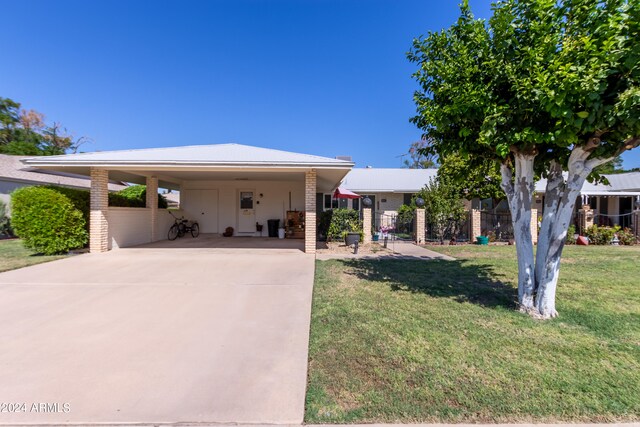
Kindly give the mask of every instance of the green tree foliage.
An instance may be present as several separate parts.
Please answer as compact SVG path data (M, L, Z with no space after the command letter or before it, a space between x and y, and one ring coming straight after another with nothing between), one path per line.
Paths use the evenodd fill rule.
M414 75L420 86L414 97L418 113L412 120L423 132L423 138L430 143L423 151L443 158L449 155L457 155L475 162L494 161L500 164L501 179L513 218L519 267L519 300L523 310L545 317L555 317L555 293L561 255L575 202L586 179L596 180L600 178L597 167L613 160L622 153L640 145L640 45L637 38L640 33L640 3L636 0L503 0L493 4L493 15L488 22L474 18L467 0L463 0L459 20L450 28L416 39L407 57L419 66ZM531 206L536 175L547 179L544 211L535 260L530 232Z
M403 156L409 156L409 158L403 160L403 167L411 169L425 169L434 168L438 166L437 157L431 154L426 154L424 149L428 144L426 140L423 140L412 143L407 154Z
M623 167L623 161L621 156L616 156L611 162L598 166L594 170L598 175L622 173L626 172Z
M16 235L23 239L25 247L46 255L64 253L70 250L83 247L88 241L88 235L85 220L81 211L75 208L72 202L64 195L50 188L38 187L25 187L15 190L12 194L12 226Z
M469 200L476 198L483 199L492 199L494 202L493 207L506 197L501 187L501 176L499 171L498 164L492 161L472 162L468 159L464 159L461 155L451 154L442 158L438 173L439 180L444 181L455 188L460 197Z
M418 193L418 197L424 198L425 204L425 217L427 226L431 228L441 243L444 243L445 235L449 233L455 236L459 231L466 218L466 210L456 187L446 182L439 179L435 179L426 184L424 188Z
M49 125L45 124L43 115L33 110L22 110L20 104L8 98L0 98L0 153L16 155L54 155L63 154L69 150L75 151L82 143L86 142L85 137L74 140L60 124L56 123Z
M423 130L430 144L422 150L428 154L460 154L476 161L486 159L513 164L510 160L514 152L527 151L536 155L536 170L545 175L553 159L566 165L574 148L579 146L589 151L590 157L612 159L624 151L637 146L640 132L640 90L638 86L640 50L636 37L640 32L640 14L637 1L617 0L608 1L588 0L503 0L494 5L494 14L488 23L474 19L466 0L462 6L459 21L449 29L415 40L409 59L420 66L414 75L423 89L415 93L418 115L411 120Z

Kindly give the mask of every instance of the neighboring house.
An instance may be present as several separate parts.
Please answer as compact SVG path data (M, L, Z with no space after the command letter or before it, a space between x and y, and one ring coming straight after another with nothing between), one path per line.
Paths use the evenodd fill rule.
M580 195L581 200L576 205L576 211L573 216L577 218L577 212L583 205L587 204L597 212L595 223L601 225L620 225L626 227L631 226L631 214L640 201L640 172L629 172L631 173L610 174L604 175L608 180L610 184L593 184L586 181ZM544 193L546 185L546 180L540 180L536 185L536 207L541 213L544 203Z
M369 196L373 202L373 218L375 218L375 229L389 221L386 219L393 217L402 204L409 204L413 195L422 189L429 181L437 177L437 169L355 168L346 175L341 186L362 196ZM599 214L595 222L605 225L630 225L631 215L637 201L640 201L640 172L606 175L609 185L585 183L581 195L582 200L576 204L576 210L580 209L583 203L587 203ZM330 192L320 195L322 202L318 202L323 211L337 207L359 209L360 203L358 199L335 199ZM546 180L541 180L536 183L536 197L534 206L540 214L543 208ZM467 203L467 207L482 210L493 210L492 201L475 199ZM496 212L509 211L505 200L495 207Z
M57 172L79 174L92 178L92 206L90 248L92 252L102 252L114 247L130 246L164 239L173 218L166 212L158 210L157 203L150 203L149 208L109 208L107 201L108 179L147 185L148 195L159 187L179 191L181 212L186 218L198 220L202 233L223 233L227 227L233 227L235 236L260 236L256 225L263 225L265 231L269 220L279 220L282 225L290 210L296 222L295 236L304 238L305 252L316 252L316 207L318 193L332 193L353 166L352 162L344 160L236 144L219 144L73 154L24 159L23 163L28 166Z
M426 183L435 178L437 174L437 169L378 168L369 168L354 168L346 176L341 186L362 196L368 196L372 201L372 215L376 230L381 225L386 225L387 219L393 217L402 204L410 204L412 197L424 187ZM332 199L331 193L323 194L323 211L338 207L360 209L359 199Z
M0 199L8 205L10 201L10 193L16 189L27 186L40 185L55 185L72 188L88 190L90 187L90 179L82 175L49 171L39 170L25 166L21 161L31 157L0 154ZM109 191L117 191L126 188L125 184L114 182L109 184Z

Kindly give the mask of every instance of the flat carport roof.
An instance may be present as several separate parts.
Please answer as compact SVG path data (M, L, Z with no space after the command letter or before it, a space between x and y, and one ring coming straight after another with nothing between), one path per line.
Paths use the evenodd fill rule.
M89 175L92 168L108 170L110 179L140 184L145 184L147 176L157 176L160 187L178 190L182 182L193 180L302 180L306 171L315 170L317 177L317 191L329 192L336 188L354 164L344 160L236 144L217 144L215 145L203 145L87 153L29 158L23 160L24 165L34 168L85 175Z

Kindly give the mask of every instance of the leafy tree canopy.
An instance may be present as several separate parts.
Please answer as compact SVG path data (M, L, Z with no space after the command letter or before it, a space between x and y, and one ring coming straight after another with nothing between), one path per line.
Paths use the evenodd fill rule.
M610 159L640 144L640 66L640 43L636 40L640 30L640 14L637 0L568 0L561 2L553 0L503 0L493 4L494 14L488 23L474 18L466 0L462 3L460 19L450 28L415 40L408 57L420 67L414 75L422 89L414 95L419 114L411 120L422 129L430 145L424 148L424 154L455 154L480 160L508 161L514 151L527 151L536 154L535 169L544 176L553 159L566 168L570 154L576 146L582 146L592 158Z
M0 153L18 155L52 155L63 154L68 151L76 151L81 144L87 142L85 138L74 139L58 122L51 125L45 125L44 115L34 110L22 110L20 104L8 98L0 98Z
M497 205L497 201L503 200L505 196L504 192L501 187L501 176L496 163L492 161L470 162L468 158L466 160L459 155L451 154L442 158L438 173L439 180L445 182L449 185L454 187L458 196L470 200L475 198L484 199L491 199L495 202L493 206Z

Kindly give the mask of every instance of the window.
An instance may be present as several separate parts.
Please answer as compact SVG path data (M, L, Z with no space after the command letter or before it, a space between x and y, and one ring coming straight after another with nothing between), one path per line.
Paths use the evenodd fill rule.
M324 210L327 210L334 209L338 208L338 200L334 198L333 198L332 194L325 194L324 197Z
M411 205L411 202L414 195L413 193L404 193L403 196L403 204L409 206Z
M253 192L241 192L240 195L240 208L243 209L253 209Z
M355 210L360 210L360 199L352 199L352 208Z

